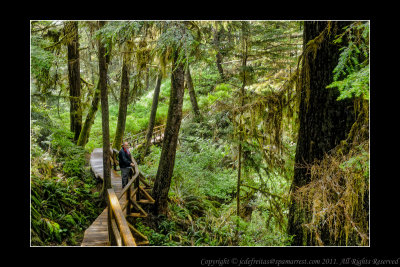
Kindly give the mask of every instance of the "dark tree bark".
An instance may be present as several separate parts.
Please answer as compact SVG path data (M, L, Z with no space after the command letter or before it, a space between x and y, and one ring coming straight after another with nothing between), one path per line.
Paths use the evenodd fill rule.
M68 37L67 49L68 65L68 78L69 82L70 102L70 129L74 134L74 141L76 142L78 139L81 131L82 123L81 95L80 63L79 58L79 52L78 21L68 21L65 26L65 30Z
M187 86L193 110L194 113L196 118L199 119L201 115L199 109L197 101L196 96L194 89L192 78L190 72L190 68L189 66L185 72L186 87Z
M223 81L227 80L226 79L222 65L223 58L222 54L218 51L216 55L216 62L219 74L220 74L222 82Z
M142 88L141 87L142 85L140 81L141 80L142 72L140 68L134 77L133 80L133 86L131 91L130 92L129 96L129 100L128 104L135 103L135 102L137 99L137 97Z
M127 109L129 97L129 78L128 67L125 59L123 60L122 73L121 85L120 96L120 102L119 106L118 119L117 123L116 132L113 144L113 148L118 149L122 148L121 147L123 137L126 123Z
M100 79L99 79L96 86L92 101L91 106L87 115L80 134L78 140L77 145L84 147L87 143L89 139L91 128L94 123L95 118L97 113L100 101ZM110 59L110 54L109 54L107 55L106 56L106 68L108 68L108 66ZM95 69L91 67L92 76L92 80L93 84L95 83L94 70Z
M244 105L244 98L246 82L246 70L248 54L248 38L247 23L242 21L242 58L243 78L243 82L242 86L240 90L240 106L243 107ZM238 219L240 215L240 192L241 180L242 158L242 144L243 140L242 125L242 120L240 117L239 122L239 136L238 159L238 168L237 189L237 193L236 197L237 205L237 213ZM236 239L238 242L239 225L239 218L237 223L236 232Z
M163 145L156 177L154 185L153 192L155 203L153 207L153 212L155 215L162 214L166 214L167 210L167 201L174 165L179 131L182 118L182 108L184 92L184 70L182 62L176 66L179 51L175 51L172 67L171 82L171 89L168 113L166 127L164 135Z
M160 90L162 78L162 74L160 71L157 78L156 86L154 92L152 105L151 112L149 120L149 123L146 135L146 142L144 148L144 152L142 157L144 158L147 154L150 146L151 140L152 135L155 123L157 109L158 107L158 103Z
M213 40L216 51L216 63L218 70L219 73L223 82L227 78L225 77L222 65L223 57L222 53L220 51L220 37L223 31L223 30L222 26L218 31L218 25L217 28L215 30L214 38Z
M332 26L329 34L325 34L321 45L318 49L315 58L312 52L306 55L309 67L309 84L302 82L301 89L301 96L299 110L299 128L297 145L295 159L294 178L291 188L291 192L295 193L298 188L307 184L311 181L309 171L305 166L315 163L315 160L321 160L325 154L339 144L341 140L345 139L355 119L353 112L353 101L336 101L339 94L337 90L325 88L333 81L333 70L338 63L339 51L340 47L332 43L336 35L342 32L342 28L350 23L342 21L340 22L332 22ZM308 222L310 211L301 209L299 204L293 198L290 205L288 221L288 231L289 235L294 235L293 245L299 246L304 245L311 245L312 241L308 232L302 228L302 224ZM303 32L304 43L303 48L311 40L317 37L327 26L329 22L323 21L306 21L304 24L304 34ZM329 244L329 236L325 236L323 242ZM304 82L305 76L303 71L302 76ZM303 70L307 69L303 65Z
M108 199L107 198L107 189L112 188L111 181L111 177L110 146L109 123L109 110L108 103L107 80L107 73L106 50L104 45L99 39L98 46L99 74L99 84L101 95L102 124L103 156L103 166L104 176L102 194L104 200ZM106 23L103 21L99 21L99 28L103 27Z

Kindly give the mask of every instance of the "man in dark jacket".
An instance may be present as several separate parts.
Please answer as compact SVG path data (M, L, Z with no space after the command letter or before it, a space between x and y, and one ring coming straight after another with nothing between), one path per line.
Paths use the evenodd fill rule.
M132 162L131 155L129 151L129 143L125 141L120 151L119 152L119 163L121 171L122 181L122 188L124 188L128 182L130 176L131 168L131 167L135 165Z

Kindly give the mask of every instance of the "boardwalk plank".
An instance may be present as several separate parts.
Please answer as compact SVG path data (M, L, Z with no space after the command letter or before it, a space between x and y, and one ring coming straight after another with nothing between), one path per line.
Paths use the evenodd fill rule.
M104 210L96 219L85 231L83 239L80 246L110 246L108 238L108 234L107 215L108 210L106 207ZM103 180L103 167L102 148L97 148L92 151L90 161L90 165L93 172L96 178ZM111 183L114 190L117 196L122 192L122 186L121 175L115 170L111 169ZM119 201L122 207L126 203L126 199L124 197ZM147 244L142 242L141 244L145 245Z

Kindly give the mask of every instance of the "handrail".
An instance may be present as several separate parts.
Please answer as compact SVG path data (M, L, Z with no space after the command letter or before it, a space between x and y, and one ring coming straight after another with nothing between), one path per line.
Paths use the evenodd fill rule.
M117 195L113 188L107 189L108 196L107 199L107 217L108 237L108 241L111 246L128 246L147 245L149 242L146 236L142 234L127 221L127 217L148 217L147 212L138 204L153 204L156 202L146 190L152 187L146 182L144 174L139 171L138 164L132 156L132 161L133 165L131 175L127 185L122 189L118 196ZM111 153L110 158L111 164L114 164L114 170L119 163L116 159L116 155L120 152L115 149L110 148ZM137 234L145 241L137 241L135 238ZM119 201L125 196L127 201L122 201L123 205ZM136 232L135 237L133 236L133 232ZM141 187L140 183L144 184Z
M107 189L108 195L108 228L110 244L120 246L137 246L125 217L123 213L117 197L113 188L109 188L111 189Z
M147 217L148 214L140 207L139 203L147 203L154 204L155 201L148 192L145 191L145 187L139 185L141 181L147 188L149 185L144 179L144 175L139 171L137 163L133 157L131 157L133 165L130 179L117 197L114 189L108 189L110 206L108 218L108 224L109 240L111 245L123 246L135 246L138 244L148 244L147 238L139 232L140 236L147 241L136 243L131 231L131 229L136 232L138 232L134 227L127 222L126 216L141 217ZM111 160L114 165L114 170L119 163L115 159L118 152L117 150L111 148ZM119 200L123 198L123 196L126 196L126 203L121 207ZM131 206L134 206L139 212L131 213ZM142 195L145 199L141 199ZM124 211L126 208L126 215Z
M134 171L133 175L129 181L122 190L118 197L118 200L121 199L124 194L130 189L131 185L135 182L137 177L138 177L139 173L138 166L134 158L132 156L132 161L134 164L133 173Z
M125 140L132 146L134 146L142 144L145 142L147 131L143 131L133 135L129 134L131 133L126 133L125 136L126 136ZM157 137L161 137L163 133L165 130L166 124L162 124L164 125L159 125L153 128L152 137L151 139L155 141Z

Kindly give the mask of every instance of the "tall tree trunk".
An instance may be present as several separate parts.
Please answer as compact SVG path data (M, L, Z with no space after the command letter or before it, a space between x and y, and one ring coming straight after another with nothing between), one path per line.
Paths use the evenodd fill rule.
M218 71L221 77L221 80L224 81L226 80L226 78L224 74L224 71L222 65L223 58L222 54L218 51L216 55L216 62Z
M70 103L70 129L74 134L74 139L75 143L78 140L82 125L81 93L80 65L79 56L79 48L78 25L78 21L68 21L65 25L65 30L68 35L67 53L68 61L68 77L69 81Z
M100 92L99 81L98 83L94 93L90 109L87 115L83 126L77 142L77 145L84 147L87 143L89 138L90 131L95 119L96 114L98 110L98 105L100 101Z
M190 69L189 65L187 69L185 72L185 77L186 83L188 90L193 110L194 113L196 118L199 119L201 115L199 109L197 101L196 96L194 89L192 78L190 73Z
M339 94L337 90L325 88L333 81L333 70L338 63L339 51L339 46L333 44L334 36L341 33L343 27L350 23L342 21L340 22L332 22L330 32L325 32L322 42L316 51L315 58L313 52L305 55L302 68L301 96L299 110L299 128L295 159L294 178L291 187L291 192L295 194L298 188L307 184L310 182L310 174L306 166L315 162L315 160L321 160L326 153L340 143L347 135L355 119L353 112L352 101L336 101ZM313 242L309 233L301 225L308 222L310 214L310 210L303 210L297 202L292 198L289 210L288 225L288 235L295 235L292 244L297 246L306 245L311 245ZM303 38L304 42L303 47L305 48L309 41L315 39L328 26L328 22L324 21L306 21L304 24ZM306 82L306 73L309 69L309 82ZM329 237L325 237L323 241L329 243Z
M99 84L101 95L102 124L103 156L103 168L104 176L102 194L104 200L108 199L107 198L107 189L112 188L111 181L111 176L110 147L109 124L109 110L108 103L107 80L107 72L106 49L99 39L98 46L99 70ZM105 25L105 21L99 21L99 26L100 28Z
M218 28L218 24L219 24L217 21L216 25L213 42L214 42L214 46L216 50L216 64L222 81L225 81L226 77L225 77L222 65L223 57L223 56L220 51L220 37L223 31L223 29L221 25L219 30Z
M146 69L145 84L145 91L147 92L149 90L150 76L150 67L147 67Z
M247 23L242 21L242 57L243 79L243 83L240 92L240 106L243 107L244 105L244 95L245 91L244 91L246 84L246 71L248 52L248 40ZM238 159L238 167L237 190L237 216L238 218L236 230L236 238L238 242L239 219L240 215L240 195L241 177L242 159L241 161L242 155L242 144L243 140L242 123L242 117L240 113L239 124L239 143L238 154L239 152Z
M164 135L163 145L156 177L154 185L153 192L155 203L153 207L153 212L155 215L162 214L166 214L167 210L167 199L174 167L177 143L182 116L182 108L184 92L184 68L182 62L176 66L179 51L175 51L172 67L171 82L171 89L168 113L166 127Z
M149 150L152 135L155 123L157 109L160 90L162 78L162 74L160 70L157 79L156 86L154 91L151 112L149 120L149 123L146 135L146 142L144 147L144 151L142 157L143 158L146 156Z
M141 70L139 69L137 73L134 77L133 82L133 86L129 96L129 99L128 104L135 103L135 102L140 90L141 90L141 84L140 80L141 78Z
M122 148L121 147L123 137L126 123L127 109L129 97L129 76L127 63L125 58L123 61L122 72L121 86L120 95L120 100L117 124L115 138L113 144L113 148L118 149Z
M77 145L84 147L87 143L89 139L91 128L94 123L95 118L97 113L100 101L100 78L97 83L91 105L90 109L87 115L83 126L77 142ZM94 66L93 68L91 63L92 81L93 85L95 83L94 70ZM110 54L109 54L107 55L106 56L106 68L108 68L108 66L110 59ZM90 59L91 57L91 52L90 54Z

